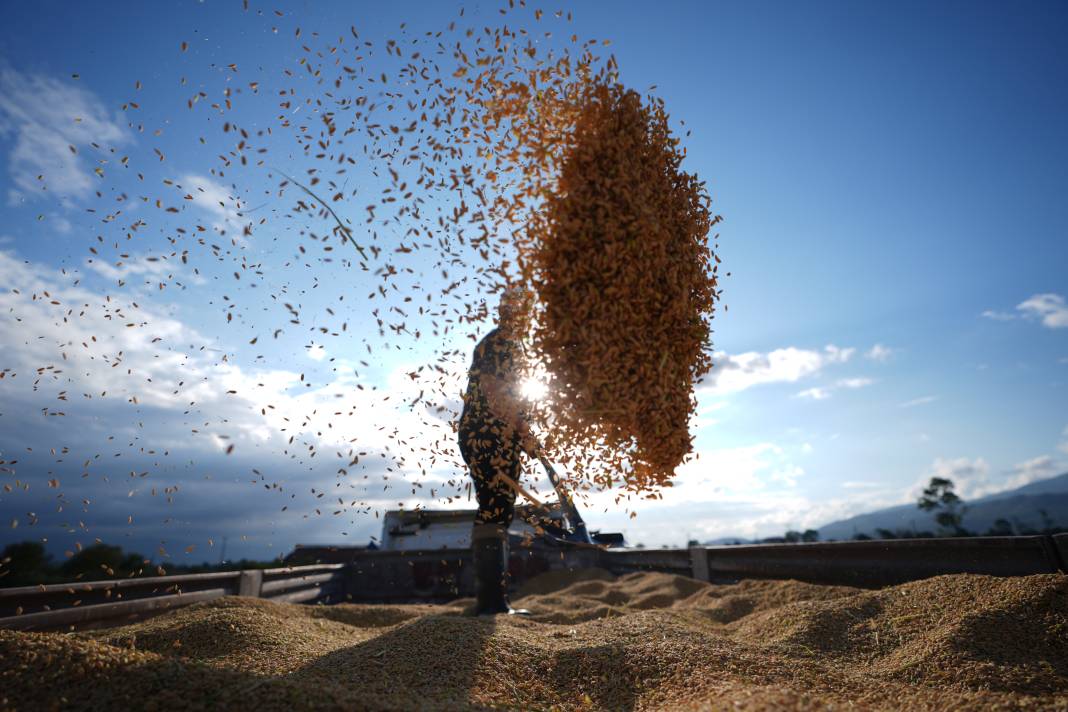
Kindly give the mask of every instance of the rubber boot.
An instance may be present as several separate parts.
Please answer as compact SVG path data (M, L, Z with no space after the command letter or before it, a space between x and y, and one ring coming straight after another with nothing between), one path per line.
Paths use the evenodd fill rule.
M484 524L475 524L472 531L472 550L476 587L476 615L512 614L529 615L529 611L512 609L507 598L507 567L508 557L507 530L500 525Z
M500 579L501 583L501 597L503 598L505 606L509 615L517 615L528 616L532 613L526 609L517 609L511 607L507 592L508 586L508 580L509 544L506 530L503 540L501 540L502 544L501 566L503 573Z

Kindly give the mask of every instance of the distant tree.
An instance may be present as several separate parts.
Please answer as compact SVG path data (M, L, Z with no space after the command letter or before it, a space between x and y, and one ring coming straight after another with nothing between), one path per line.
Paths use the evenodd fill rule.
M966 510L963 501L954 491L954 484L951 480L946 478L932 477L928 485L923 491L917 503L919 509L929 512L935 512L935 520L943 530L954 536L960 536L969 534L962 526L963 516Z
M997 518L986 534L990 536L1010 536L1014 534L1013 526L1007 519L1001 518Z
M131 552L124 555L120 565L120 570L126 572L126 574L141 575L146 568L150 566L150 560L135 552Z
M917 531L913 528L909 529L900 527L893 530L882 528L877 528L876 533L880 539L894 539L929 538L934 536L933 532Z
M871 540L872 537L864 533L857 533L853 538L854 540L861 541Z
M1017 517L1013 517L1012 521L1015 532L1019 535L1033 535L1041 533L1032 527L1022 522Z
M153 566L149 560L136 553L123 551L120 547L100 543L83 549L57 565L40 542L27 541L8 545L0 554L0 587L8 587L89 580L98 580L148 575L153 576L279 567L281 559L263 561L244 559L222 563L211 563Z
M142 567L144 559L140 555L132 553L124 553L121 547L99 543L83 549L76 553L59 567L61 574L67 579L97 578L101 579L123 577L138 573Z
M819 541L819 534L817 530L811 529L807 529L803 531L791 530L786 531L783 537L776 537L763 540L769 541L774 540L786 543L811 542Z
M40 542L30 541L8 544L0 554L0 586L14 586L33 585L51 580L50 570L52 558Z

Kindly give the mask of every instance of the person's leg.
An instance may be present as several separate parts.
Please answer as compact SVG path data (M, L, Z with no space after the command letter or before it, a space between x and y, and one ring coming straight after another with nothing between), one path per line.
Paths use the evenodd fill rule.
M511 613L507 598L508 528L514 515L515 492L497 475L502 472L511 473L510 463L503 459L499 451L479 462L476 490L478 495L479 507L472 530L472 552L476 580L477 614Z
M500 613L507 613L511 610L506 597L507 543L507 529L496 523L476 522L472 528L472 561L474 569L476 588L476 615L490 615Z
M492 592L493 600L503 602L501 613L515 614L529 616L531 612L521 608L513 608L512 603L508 601L508 528L516 514L516 491L507 481L519 482L520 462L519 449L506 450L498 461L493 463L498 475L506 475L508 479L499 476L497 481L499 494L493 511L499 512L496 520L502 530L499 539L501 552L499 556L494 549L493 560L498 562L499 569L494 580L497 590Z
M518 452L502 449L496 438L480 437L461 439L461 449L474 481L479 506L472 529L472 554L476 584L476 614L512 613L507 598L508 528L514 516L515 491L498 475L503 474L515 480L519 473Z
M468 467L475 488L478 507L476 523L496 524L508 528L513 518L516 493L498 473L502 473L514 479L519 473L518 453L503 447L500 439L489 429L469 425L460 429L460 447L463 458Z

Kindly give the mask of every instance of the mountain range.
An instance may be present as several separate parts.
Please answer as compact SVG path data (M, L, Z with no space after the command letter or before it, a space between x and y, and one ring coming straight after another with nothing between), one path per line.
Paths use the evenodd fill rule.
M979 534L985 534L994 527L997 520L1004 520L1009 524L1004 533L1026 534L1052 527L1068 528L1068 472L1053 477L1033 482L1017 488L966 501L962 522L964 529ZM933 512L924 512L914 504L904 504L877 510L827 524L818 528L819 541L849 540L861 535L880 539L879 529L889 531L898 535L925 532L939 534L940 530ZM751 544L763 541L730 536L702 542L705 546Z
M997 519L1008 521L1012 533L1026 533L1054 526L1068 527L1068 472L1060 475L1030 483L1014 489L966 501L962 524L965 529L982 535L994 527ZM821 541L851 539L860 534L877 537L877 530L920 532L925 531L938 533L939 529L932 513L919 510L915 504L905 504L877 510L827 524L818 528Z

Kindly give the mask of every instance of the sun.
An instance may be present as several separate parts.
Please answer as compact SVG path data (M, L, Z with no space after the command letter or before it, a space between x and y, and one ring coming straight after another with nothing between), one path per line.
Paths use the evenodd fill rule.
M548 395L548 387L546 383L535 375L525 378L520 385L520 390L522 395L526 400L534 402L542 400Z

